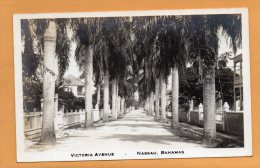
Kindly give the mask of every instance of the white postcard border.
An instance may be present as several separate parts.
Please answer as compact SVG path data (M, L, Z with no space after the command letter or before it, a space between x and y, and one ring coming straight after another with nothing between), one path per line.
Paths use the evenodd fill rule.
M56 13L34 14L16 14L13 16L14 38L14 47L15 95L16 125L16 135L17 161L20 162L55 161L68 161L91 160L111 160L134 159L151 159L174 158L188 158L211 157L229 157L252 156L252 137L251 114L250 68L249 51L249 34L248 9L244 8L231 8L227 9L216 9L172 10L129 11L99 12L90 12L68 13ZM43 153L29 153L24 151L25 147L24 140L24 127L23 125L24 121L23 111L22 82L22 77L21 34L21 26L20 21L21 19L52 18L68 18L91 17L109 17L132 16L144 16L167 15L199 15L203 14L242 14L242 46L243 68L243 75L244 111L244 148L220 148L190 149L186 148L178 149L166 149L169 150L183 150L185 154L171 155L159 155L155 156L151 155L145 156L141 156L137 155L135 150L123 151L118 150L112 151L101 151L104 152L114 152L115 156L111 157L110 156L102 157L71 157L71 154L76 153L94 153L99 151L71 151L63 153ZM146 149L145 151L157 151L159 154L161 150Z

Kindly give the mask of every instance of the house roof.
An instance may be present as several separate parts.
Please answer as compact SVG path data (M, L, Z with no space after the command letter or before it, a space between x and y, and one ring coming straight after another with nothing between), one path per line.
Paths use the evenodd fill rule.
M64 85L65 86L84 86L84 82L80 81L79 79L72 75L67 75L69 76L63 77L65 78Z

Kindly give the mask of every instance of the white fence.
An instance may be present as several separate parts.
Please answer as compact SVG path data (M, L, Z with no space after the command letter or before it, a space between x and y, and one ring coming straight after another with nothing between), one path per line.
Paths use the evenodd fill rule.
M54 125L56 131L75 126L79 125L85 122L85 110L81 110L83 109L69 112L65 112L62 110L57 111L59 112L55 112ZM24 132L26 139L29 139L34 138L40 136L41 132L42 122L42 112L30 112L24 114ZM99 116L99 112L97 109L93 109L93 115L94 113L93 119L94 121L98 121L100 117Z
M24 133L26 138L32 138L40 135L41 131L42 123L42 112L29 112L31 113L26 113L24 117Z

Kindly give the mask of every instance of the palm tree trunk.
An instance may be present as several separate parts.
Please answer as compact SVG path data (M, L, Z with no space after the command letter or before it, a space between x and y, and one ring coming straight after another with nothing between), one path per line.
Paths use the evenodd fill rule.
M100 85L98 83L97 90L97 108L99 111L100 99Z
M120 98L118 94L119 91L118 80L116 80L116 109L117 117L120 117Z
M86 127L92 124L93 120L93 116L92 111L93 113L92 106L92 100L93 82L92 78L93 76L93 46L91 45L90 44L87 48L87 53L85 57L85 65L84 69L85 73L85 114L86 112L85 119L85 124L84 126Z
M153 116L154 112L154 92L151 92L150 99L150 114L148 115Z
M56 26L55 22L51 21L48 26L44 35L44 65L46 69L44 72L43 79L43 116L42 127L41 142L43 143L52 144L56 142L56 139L54 127L54 120L55 106L54 102L55 86L55 76L50 71L54 72L55 65L55 61L56 39Z
M164 80L162 76L161 79L161 117L160 121L162 122L166 122L167 121L166 116L166 83L165 78Z
M117 105L116 90L117 90L116 87L117 87L116 84L117 83L115 78L114 80L113 78L112 85L112 120L116 120L117 118L117 111L116 107Z
M149 114L149 108L150 110L149 103L149 97L146 98L146 103L147 109L146 112L148 116Z
M120 100L120 115L123 116L123 96Z
M148 116L150 116L151 110L151 102L150 104L151 100L151 93L148 97L148 113L147 111Z
M151 101L151 92L148 98L148 107L149 105L148 116L152 115L151 114L151 109L152 111L151 103L152 99Z
M127 113L126 100L124 97L124 113L126 114Z
M157 120L159 120L159 92L160 88L159 90L160 86L160 80L158 79L156 79L155 92L155 115L154 119Z
M145 99L144 106L145 112L147 109L147 104Z
M118 117L121 117L120 109L121 107L121 97L119 95L117 98L117 108L118 112L117 110Z
M123 116L125 112L124 109L125 98L123 97L122 96L121 103L121 112L122 116Z
M211 69L208 70L203 72L203 103L204 123L204 136L203 143L209 146L213 146L216 138L216 128L215 113L216 109L215 90L215 66L212 66Z
M147 108L147 102L145 98L144 105L144 109L146 112Z
M98 110L99 116L100 118L102 114L101 115L101 110L99 109L100 101L100 84L98 84L97 89L97 100L96 109Z
M103 95L103 107L104 105L103 110L103 121L106 122L108 121L109 107L109 71L107 70L105 70L104 79L103 90L104 88Z
M179 113L178 115L179 111L178 112L179 104L179 79L178 68L177 66L173 66L172 71L172 127L177 128L179 127Z

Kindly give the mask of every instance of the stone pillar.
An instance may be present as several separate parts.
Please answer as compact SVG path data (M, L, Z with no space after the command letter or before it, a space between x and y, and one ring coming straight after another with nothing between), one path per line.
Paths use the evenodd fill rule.
M62 129L63 125L63 112L62 110L64 109L58 110L58 94L56 94L54 99L55 105L55 121L54 119L55 124L54 127L55 125L55 130L59 130Z
M34 108L33 111L33 116L35 116L31 118L32 122L31 121L32 125L32 128L38 128L38 120L37 122L38 117L36 117L37 115L36 108ZM31 115L30 112L29 115Z
M192 98L190 101L190 107L188 113L188 121L190 124L190 115L191 111L195 110L194 109L194 102Z
M226 101L223 106L223 110L225 111L229 111L230 107L228 103Z
M204 116L203 111L203 106L201 102L199 105L199 119L202 120L204 119L201 117L203 113Z
M219 101L219 108L222 112L223 108L223 101L222 97Z
M223 130L226 130L226 112L229 112L230 111L230 107L228 103L226 101L223 106L223 117L222 115L223 119Z

